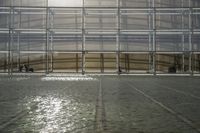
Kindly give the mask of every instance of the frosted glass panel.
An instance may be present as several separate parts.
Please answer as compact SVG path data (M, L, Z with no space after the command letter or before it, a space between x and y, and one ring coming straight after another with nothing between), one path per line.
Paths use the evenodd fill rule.
M188 7L189 5L189 1L191 0L155 0L155 6L158 7Z
M166 9L157 11L156 16L156 28L159 29L184 29L189 28L189 11L187 10L188 11L176 10L164 10Z
M1 33L0 31L0 52L1 50L4 51L8 50L9 42L9 35L8 31L6 32L5 30L3 34L3 32Z
M138 30L136 29L144 30L148 30L149 28L149 22L148 15L141 14L143 15L122 15L121 20L121 29L124 30Z
M115 51L116 49L116 36L112 35L107 36L109 35L86 35L86 50L93 51Z
M120 38L120 50L123 51L148 51L149 49L149 36L147 35L137 35L139 34L135 35L128 34L124 35L121 35Z
M46 27L46 10L42 8L33 8L29 9L23 8L15 8L16 15L14 15L14 27L17 28L34 29L41 29Z
M117 0L85 0L85 6L88 7L116 7L117 5Z
M150 5L148 0L122 0L121 2L121 6L124 7L148 7Z
M193 9L192 23L194 25L192 25L194 29L200 29L200 9L195 9L194 11ZM199 5L199 7L200 7L200 6Z
M196 51L200 51L200 34L194 34L193 36L192 34L192 38L193 50Z
M117 18L117 10L109 10L104 9L100 10L86 10L86 15L85 20L86 24L86 28L99 29L113 29L117 28L117 22L116 24Z
M10 17L10 12L9 8L5 8L3 9L4 8L0 9L0 28L9 28L10 19L9 15Z
M157 35L156 40L156 50L159 51L182 51L184 46L182 44L182 36L180 35L170 35L164 34L166 35ZM187 43L188 45L188 42Z
M50 20L54 20L49 23L49 27L54 28L63 29L61 28L70 29L81 29L82 27L82 10L80 9L69 9L67 10L63 8L56 9L58 8L53 8L52 10L51 8L51 13L49 17Z
M82 6L82 4L83 0L49 0L49 4L47 5L51 6L56 7L54 6L61 7L78 7Z
M7 57L8 59L8 54L4 53L0 53L0 73L4 72L8 72L8 62Z
M82 36L80 35L76 35L62 34L56 33L58 34L54 34L52 35L53 39L53 43L52 41L53 47L54 50L67 51L78 51L82 50ZM50 42L51 44L51 39Z
M13 50L17 50L19 49L23 51L25 50L26 51L36 51L38 50L45 51L46 38L46 34L44 33L35 33L24 31L20 31L22 32L19 32L13 35L13 43L12 48Z

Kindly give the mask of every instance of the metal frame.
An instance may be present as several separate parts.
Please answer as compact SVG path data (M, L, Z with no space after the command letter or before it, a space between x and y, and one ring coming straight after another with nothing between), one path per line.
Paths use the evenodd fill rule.
M200 27L195 27L194 18L200 23L200 8L191 7L191 3L189 3L188 7L170 7L155 7L155 0L148 0L148 7L125 7L121 6L121 0L116 0L117 5L112 7L105 7L101 6L97 7L89 7L85 6L85 0L83 0L83 7L48 7L48 0L46 3L46 7L42 6L8 6L0 7L0 11L0 15L9 15L9 26L2 27L0 21L0 34L4 33L9 35L9 38L7 50L0 50L0 53L7 53L8 67L8 72L4 71L10 75L14 73L13 66L13 53L18 53L18 66L20 66L20 59L21 53L32 54L45 54L45 72L46 74L54 72L54 54L63 53L76 54L76 73L80 73L85 74L85 55L90 53L99 54L100 52L101 72L99 73L104 73L104 54L116 54L116 73L120 74L119 69L121 66L120 55L125 53L126 63L126 68L130 69L130 64L129 55L140 54L140 55L147 54L149 55L149 74L156 75L161 73L157 71L157 59L161 60L158 55L182 55L182 72L179 74L188 74L193 75L194 72L193 67L193 59L194 55L198 55L200 52L200 40L195 40L197 47L196 50L193 45L193 36L198 35L200 36ZM45 44L45 49L37 50L26 50L28 51L21 50L21 45L20 34L27 34L27 32L31 34L39 34L46 33ZM55 27L54 24L56 15L70 15L75 17L75 28L72 28L63 26L63 29ZM66 37L69 36L66 40L66 44L70 39L76 41L76 47L72 50L55 50L55 43L63 40L55 39L54 35L62 35ZM134 48L135 44L140 45L145 42L143 42L137 38L130 40L126 42L127 48L124 50L120 49L123 45L121 36L147 36L148 40L148 50L138 50ZM101 49L91 50L86 50L87 42L86 44L88 34L95 35L99 35L101 39ZM24 22L22 15L43 15L42 24L39 28L32 24L30 19L29 22ZM128 19L133 23L138 20L136 16L147 16L145 20L147 28L139 28L128 28L132 25L127 23ZM168 50L170 49L161 50L162 44L158 42L161 40L158 36L163 37L165 41L162 43L170 42L165 47L172 42L172 46L175 46L176 41L180 41L181 43L179 50ZM101 24L100 28L95 28L87 27L87 15L94 15L100 21L95 24ZM115 20L115 28L103 27L103 17L107 16L114 16ZM115 49L109 50L103 50L104 44L104 40L111 41L113 37L116 37L116 42ZM182 39L178 40L174 39L174 43L164 37L168 37L168 35L180 35ZM184 72L185 66L185 56L189 56L188 63L189 68L187 72ZM79 53L82 57L81 62L81 73L79 70ZM81 38L81 49L78 48L78 42ZM21 26L26 23L30 26L26 28ZM18 49L14 49L14 43L17 43ZM14 34L17 34L17 42L14 39ZM122 23L125 23L126 28L122 28ZM169 27L163 27L164 23L168 24ZM170 18L171 20L162 19L163 17ZM81 19L81 27L78 26L80 22L78 19ZM130 70L126 70L126 73L131 74ZM179 15L181 19L175 22ZM55 13L54 10L62 11L60 12ZM14 19L18 16L18 22ZM93 41L99 41L93 38ZM176 26L180 24L180 28ZM1 11L1 10L8 10L6 11Z

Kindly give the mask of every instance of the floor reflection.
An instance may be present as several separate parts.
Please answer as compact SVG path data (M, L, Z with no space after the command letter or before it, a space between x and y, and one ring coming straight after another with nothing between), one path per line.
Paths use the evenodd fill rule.
M98 80L92 77L80 76L69 77L66 77L62 76L64 77L52 76L47 77L49 76L45 77L42 77L41 80L44 81L89 81Z
M67 98L61 98L49 96L47 97L43 97L39 96L34 98L31 101L27 102L26 108L29 109L30 111L28 116L25 121L27 122L25 129L29 128L27 127L32 127L31 129L37 132L43 133L60 132L68 132L83 128L92 126L90 125L92 124L88 124L88 116L83 113L84 112L89 111L86 109L89 109L91 105L89 104L85 104L79 103L71 97ZM32 103L36 103L38 107L34 110L30 110L32 108L29 106L33 106Z

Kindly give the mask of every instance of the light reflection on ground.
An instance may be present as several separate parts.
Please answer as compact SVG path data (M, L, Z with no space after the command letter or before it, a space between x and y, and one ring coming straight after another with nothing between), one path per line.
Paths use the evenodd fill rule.
M26 105L25 105L29 111L33 105L32 103L36 103L37 105L37 109L29 112L29 116L25 119L26 123L30 123L26 126L34 127L34 131L42 133L52 133L56 131L61 132L66 132L77 129L75 128L77 127L87 127L87 121L84 116L80 116L80 112L84 112L88 110L83 110L88 108L92 105L88 104L83 104L79 103L75 100L74 99L69 97L64 99L56 97L49 96L47 97L43 97L39 96L26 103ZM79 121L78 123L76 122Z
M42 77L41 80L44 81L91 81L98 80L96 78L81 76L76 76L72 77L70 76L64 77L56 76L52 76L50 77Z

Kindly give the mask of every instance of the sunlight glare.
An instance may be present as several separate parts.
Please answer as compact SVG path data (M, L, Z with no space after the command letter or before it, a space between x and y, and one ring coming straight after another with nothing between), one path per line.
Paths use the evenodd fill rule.
M66 7L81 7L82 5L82 0L49 0L48 3L49 6L53 6Z

